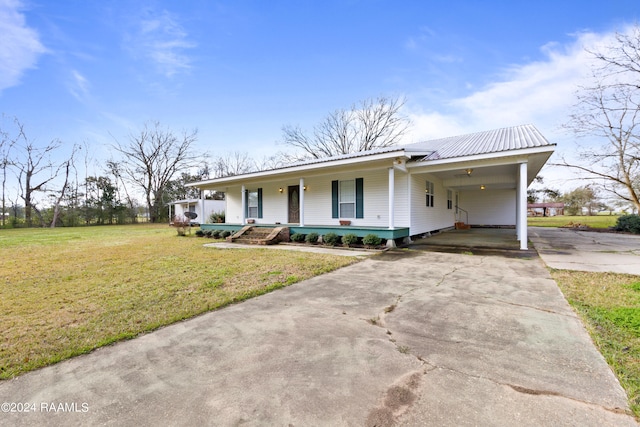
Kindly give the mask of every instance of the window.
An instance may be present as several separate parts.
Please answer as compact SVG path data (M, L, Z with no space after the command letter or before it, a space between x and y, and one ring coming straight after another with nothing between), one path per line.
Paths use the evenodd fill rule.
M363 195L364 191L363 178L356 178L356 180L332 181L332 218L364 218L363 205Z
M453 197L452 190L447 190L447 209L451 210L453 207Z
M350 180L346 181L339 181L339 218L355 218L355 180Z
M245 217L250 218L262 218L262 188L258 188L257 190L246 190L246 196Z
M256 191L249 191L248 194L248 198L247 202L248 206L248 215L246 215L250 218L256 218L258 215L258 192Z
M427 181L426 182L426 190L425 188L426 196L426 206L429 207L434 207L434 186L433 182Z

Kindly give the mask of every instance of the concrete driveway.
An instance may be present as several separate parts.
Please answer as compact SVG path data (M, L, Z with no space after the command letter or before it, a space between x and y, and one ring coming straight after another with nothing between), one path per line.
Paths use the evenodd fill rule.
M22 406L1 406L0 425L23 426L46 425L97 425L140 426L152 425L281 426L459 426L463 425L520 426L637 426L627 411L626 395L556 286L539 258L525 259L401 250L373 256L350 266L203 316L0 383L0 402L13 402ZM28 404L29 413L5 412L6 408L22 409Z
M634 235L585 231L563 228L529 227L529 238L544 261L550 268L597 272L614 272L640 275L640 236Z

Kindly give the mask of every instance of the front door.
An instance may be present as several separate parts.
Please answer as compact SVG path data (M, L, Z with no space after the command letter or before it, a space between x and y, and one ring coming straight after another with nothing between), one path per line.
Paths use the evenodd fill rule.
M299 198L299 186L288 186L288 223L300 223Z

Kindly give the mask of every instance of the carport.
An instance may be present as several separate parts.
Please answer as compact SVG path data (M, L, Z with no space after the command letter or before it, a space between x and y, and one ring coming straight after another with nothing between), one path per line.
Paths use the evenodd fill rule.
M481 253L485 254L495 252L505 255L512 254L513 256L524 257L536 256L537 254L533 248L522 250L519 241L514 238L514 228L479 228L448 230L433 234L422 238L416 239L411 243L410 247L416 249L455 253Z

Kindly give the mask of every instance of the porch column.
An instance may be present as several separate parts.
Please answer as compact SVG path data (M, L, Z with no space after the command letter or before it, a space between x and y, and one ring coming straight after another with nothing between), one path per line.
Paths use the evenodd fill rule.
M299 189L299 225L300 227L304 227L304 192L305 194L304 187L304 178L300 178Z
M200 191L201 201L201 221L200 219L199 223L202 224L206 223L205 212L205 201L204 190L202 190Z
M246 219L245 215L247 203L246 196L246 192L245 185L242 185L241 188L241 225L245 225L246 223Z
M516 224L517 232L517 237L520 242L520 250L527 250L528 237L527 222L527 162L523 162L519 164L519 168L517 188Z
M394 203L395 195L395 180L394 167L390 167L388 175L389 195L388 206L389 204L389 219L388 228L393 230L395 222L394 217L395 207Z

